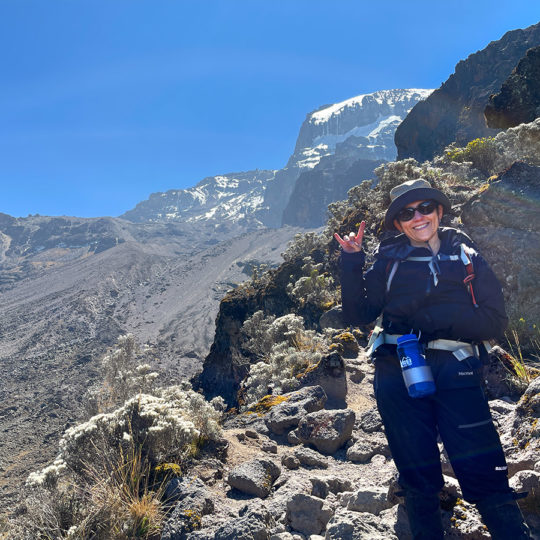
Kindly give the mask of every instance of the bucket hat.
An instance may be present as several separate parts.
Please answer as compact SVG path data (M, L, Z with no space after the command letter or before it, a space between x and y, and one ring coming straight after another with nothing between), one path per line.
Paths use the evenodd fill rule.
M439 190L432 187L430 183L425 179L419 178L420 179L410 180L396 186L390 191L391 204L386 212L384 222L386 229L391 230L395 230L393 222L399 212L407 205L415 201L424 200L434 200L443 206L445 213L451 209L451 203L447 196Z

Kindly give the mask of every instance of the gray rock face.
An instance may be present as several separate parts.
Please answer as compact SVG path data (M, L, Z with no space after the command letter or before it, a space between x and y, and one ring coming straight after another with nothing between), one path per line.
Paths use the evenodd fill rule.
M297 426L301 418L308 413L322 409L326 402L327 397L321 386L310 386L283 395L289 399L273 407L265 417L265 422L268 428L275 434L281 434L290 429Z
M490 96L489 102L484 111L488 127L504 129L533 121L540 116L540 46L528 50L525 57L521 59L516 67L508 78L503 84L499 93Z
M473 54L456 65L455 71L443 85L435 91L424 101L417 104L396 130L395 137L399 160L412 157L421 162L431 159L442 152L446 146L456 140L459 146L464 146L474 138L493 135L497 132L486 126L484 112L490 95L497 92L528 49L540 45L540 23L521 30L514 30L506 33L500 40L491 42L486 48Z
M311 413L301 420L297 428L294 432L297 438L305 444L312 444L321 452L325 454L332 454L340 448L350 438L354 426L355 416L354 412L348 408L344 410L330 411L325 410Z
M489 262L502 284L508 315L517 324L520 318L531 323L540 320L540 303L538 303L538 281L537 277L540 273L540 222L538 218L540 206L540 168L521 162L516 162L496 179L490 183L487 189L464 204L461 218L469 234L478 245L481 253Z
M319 534L325 527L334 512L320 499L303 493L300 493L293 496L287 504L287 518L292 529L306 535Z
M280 467L274 462L268 459L256 459L245 463L234 468L229 474L227 481L230 486L237 489L241 492L263 498L269 495L273 484L280 475L281 471Z
M336 155L324 158L314 169L305 171L300 174L296 182L287 204L283 211L282 224L306 227L318 227L325 224L328 205L333 202L346 199L348 190L365 180L375 180L374 170L386 161L371 159L359 159L352 161L348 159L340 158Z

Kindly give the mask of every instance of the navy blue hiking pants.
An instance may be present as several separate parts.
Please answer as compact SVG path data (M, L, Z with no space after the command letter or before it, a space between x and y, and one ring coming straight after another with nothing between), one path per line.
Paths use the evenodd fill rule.
M449 351L427 350L427 361L431 365L437 388L435 395L422 398L409 398L402 376L395 348L385 346L377 351L374 387L379 411L383 421L390 449L400 475L399 483L406 492L429 496L438 493L443 485L440 457L437 439L439 434L447 452L464 497L469 502L476 503L496 494L512 496L508 483L506 462L497 431L494 426L487 401L481 385L481 362L473 357L460 362Z

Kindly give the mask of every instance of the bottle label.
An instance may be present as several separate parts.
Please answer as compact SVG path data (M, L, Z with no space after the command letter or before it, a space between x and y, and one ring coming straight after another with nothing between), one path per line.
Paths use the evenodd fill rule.
M403 356L402 358L401 356L400 362L401 368L407 368L412 366L412 359L408 356Z

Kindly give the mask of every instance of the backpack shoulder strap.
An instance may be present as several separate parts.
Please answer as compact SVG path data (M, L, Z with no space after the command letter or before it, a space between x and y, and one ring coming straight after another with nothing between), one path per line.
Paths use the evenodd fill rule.
M470 255L472 250L466 244L462 243L460 247L460 258L465 267L467 275L463 281L467 288L472 300L474 307L478 308L478 304L477 304L472 283L475 278L474 265L473 267L472 259Z
M386 268L386 274L387 278L386 287L386 293L388 293L390 289L392 281L394 277L400 262L399 260L393 260L395 261L390 260L387 265Z

